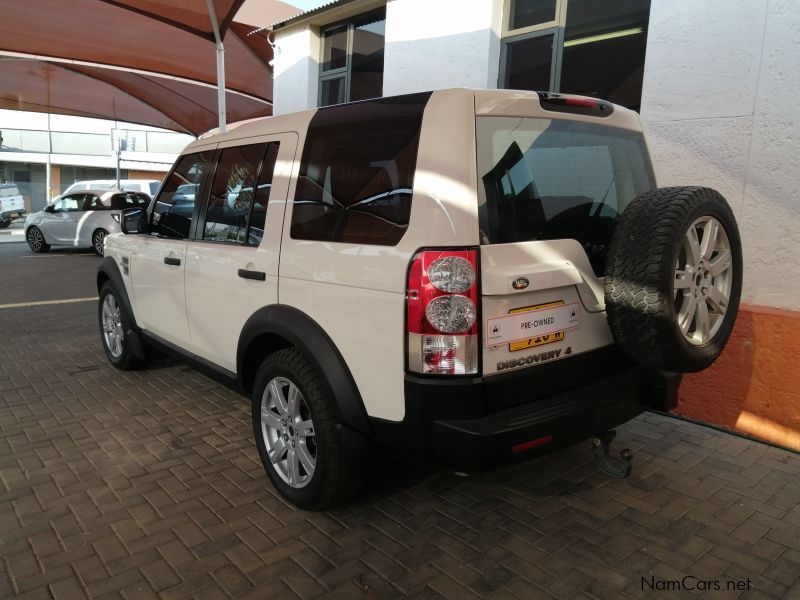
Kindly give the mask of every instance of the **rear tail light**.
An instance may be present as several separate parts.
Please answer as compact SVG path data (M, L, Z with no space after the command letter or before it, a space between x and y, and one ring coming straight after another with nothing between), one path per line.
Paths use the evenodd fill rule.
M407 325L407 352L409 371L426 374L453 375L474 374L478 373L478 278L477 249L461 250L426 250L418 252L414 257L409 268L406 295Z

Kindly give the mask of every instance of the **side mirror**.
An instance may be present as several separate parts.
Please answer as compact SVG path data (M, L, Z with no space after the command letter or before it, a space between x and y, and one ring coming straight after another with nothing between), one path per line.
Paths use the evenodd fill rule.
M130 208L122 211L121 213L120 226L123 233L128 234L140 234L149 232L146 209L140 208Z
M52 203L44 208L44 212L51 213L55 212L54 211L54 206Z

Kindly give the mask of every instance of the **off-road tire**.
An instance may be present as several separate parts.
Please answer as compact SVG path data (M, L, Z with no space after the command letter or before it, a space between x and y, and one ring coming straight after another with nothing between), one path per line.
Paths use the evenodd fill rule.
M35 225L28 228L26 232L26 241L33 252L38 253L44 253L50 251L50 245L45 240L44 233ZM36 236L37 231L41 240L40 244L37 244L35 235Z
M605 298L607 317L613 337L623 352L636 363L669 372L695 372L710 366L722 351L729 338L735 322L741 294L742 276L741 242L735 218L726 200L716 190L700 187L673 187L657 189L640 195L623 212L613 234L607 257L605 276ZM722 225L730 243L732 270L732 284L726 312L716 333L703 345L690 345L678 327L674 293L675 269L684 236L696 219L707 216L712 217Z
M136 335L131 326L131 319L120 299L118 292L110 281L106 281L101 288L98 305L98 319L101 342L108 360L115 368L125 371L139 369L145 366L146 361L134 352L134 345L131 341L132 336ZM112 294L120 311L123 335L122 353L118 358L113 355L106 342L103 329L103 308L105 297Z
M252 423L258 451L266 472L276 489L288 500L300 508L311 510L320 510L342 503L360 491L366 483L366 474L363 465L349 457L342 436L342 427L337 422L337 412L334 399L320 373L315 369L302 352L295 348L288 348L273 353L265 359L255 376L252 395ZM261 429L261 406L266 386L275 377L286 378L297 386L310 412L314 427L317 453L316 464L311 480L303 488L295 488L284 482L272 466Z

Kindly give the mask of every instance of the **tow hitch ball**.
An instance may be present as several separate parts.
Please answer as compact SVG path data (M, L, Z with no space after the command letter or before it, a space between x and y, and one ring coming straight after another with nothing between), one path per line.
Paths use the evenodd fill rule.
M633 453L628 449L621 450L619 459L609 457L610 445L616 434L614 430L609 430L591 438L594 454L594 459L601 471L611 477L622 479L626 478L631 474Z

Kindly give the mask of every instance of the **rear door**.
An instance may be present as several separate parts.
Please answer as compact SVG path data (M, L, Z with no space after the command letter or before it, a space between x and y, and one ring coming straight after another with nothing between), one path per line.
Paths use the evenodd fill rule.
M195 229L197 214L194 200L178 196L176 192L179 186L188 183L194 184L203 189L214 154L214 145L180 157L152 205L150 233L129 236L125 243L130 252L130 271L134 300L134 310L138 324L144 329L164 340L186 350L191 347L184 288L187 244Z
M529 117L479 116L476 123L477 142L484 354L484 375L533 366L609 345L613 342L605 317L602 280L607 249L619 214L636 196L656 186L640 132L591 122Z
M293 132L220 144L217 166L209 184L210 192L203 203L196 233L187 250L186 279L186 301L193 350L199 356L235 374L238 339L246 321L257 309L278 302L278 272L281 232L288 189L298 136Z

